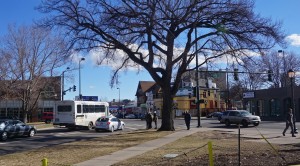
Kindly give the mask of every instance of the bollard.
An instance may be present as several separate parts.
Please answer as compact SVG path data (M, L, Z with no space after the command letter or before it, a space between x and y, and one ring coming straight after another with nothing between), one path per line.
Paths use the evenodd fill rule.
M40 161L42 161L42 166L48 166L48 159L46 158L44 158Z
M214 165L213 160L212 146L212 142L210 141L209 140L208 145L209 159L209 165L212 166Z

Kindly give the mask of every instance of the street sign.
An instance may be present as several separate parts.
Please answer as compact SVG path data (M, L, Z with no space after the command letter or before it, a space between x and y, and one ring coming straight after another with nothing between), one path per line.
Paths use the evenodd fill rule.
M243 94L243 98L254 98L255 97L255 93L253 92L244 92Z
M82 101L98 101L98 96L82 96ZM79 100L79 96L76 96L75 99L78 100Z

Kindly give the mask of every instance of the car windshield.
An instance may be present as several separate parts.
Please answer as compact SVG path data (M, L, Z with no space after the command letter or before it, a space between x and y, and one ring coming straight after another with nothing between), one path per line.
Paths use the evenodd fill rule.
M240 112L241 116L245 117L246 116L252 115L250 112L246 111L242 111Z
M106 122L110 119L108 118L100 118L96 121L105 122Z

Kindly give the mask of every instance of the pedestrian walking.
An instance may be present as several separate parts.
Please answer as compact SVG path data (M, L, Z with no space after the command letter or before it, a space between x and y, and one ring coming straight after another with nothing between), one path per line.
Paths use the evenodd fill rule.
M289 109L286 116L286 126L282 134L283 134L284 137L285 135L285 134L289 127L291 128L292 136L292 137L296 137L294 133L293 118L292 108L289 108Z
M191 114L190 113L186 111L184 114L184 118L186 125L188 131L190 128Z
M150 111L148 111L145 117L146 123L146 129L151 129L152 127L152 119L153 119L152 115Z
M157 122L158 118L157 113L158 112L154 111L153 116L153 121L155 125L155 128L153 129L157 129Z

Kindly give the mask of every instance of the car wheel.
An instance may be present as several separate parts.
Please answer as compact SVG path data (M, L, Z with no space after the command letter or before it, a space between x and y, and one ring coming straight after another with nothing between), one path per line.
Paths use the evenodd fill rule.
M35 134L36 133L34 129L31 129L29 132L28 137L33 137Z
M88 130L92 130L93 128L93 123L91 122L89 122L88 126Z
M254 126L258 126L259 124L259 122L255 123L254 122Z
M225 120L225 124L227 127L230 126L230 122L227 118L227 120Z
M111 127L111 132L114 132L114 126Z
M4 131L1 135L1 139L2 141L6 141L8 139L8 135L6 131Z
M242 120L241 125L242 123L243 127L248 127L248 124L246 120Z

